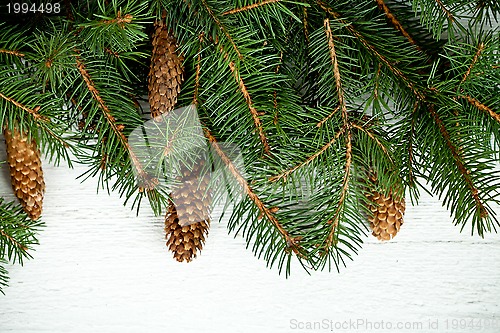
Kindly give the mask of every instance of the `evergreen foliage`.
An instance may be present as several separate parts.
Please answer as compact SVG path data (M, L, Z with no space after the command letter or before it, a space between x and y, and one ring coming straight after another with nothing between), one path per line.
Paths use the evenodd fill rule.
M244 198L234 208L228 226L231 233L243 233L254 254L289 274L293 256L308 270L336 269L360 249L366 230L366 192L372 190L401 197L409 195L416 204L422 183L428 183L433 194L438 195L458 225L482 236L499 227L498 216L500 174L497 167L500 156L500 40L498 18L500 11L498 1L433 0L308 0L296 1L274 0L81 0L61 2L60 14L13 15L1 6L0 22L0 125L15 123L30 131L51 160L88 164L87 177L98 176L103 188L118 191L137 208L146 197L157 215L165 211L169 197L162 187L139 188L131 168L134 158L127 136L149 118L138 102L146 99L153 21L163 19L176 38L184 60L185 76L177 107L196 104L207 140L226 163L221 142L233 143L241 149L246 164L245 173L233 169L232 175L244 190ZM11 204L1 206L11 224L25 225L24 216ZM11 252L13 247L0 236L0 258ZM376 189L364 182L369 172L377 175ZM1 235L8 230L2 216Z

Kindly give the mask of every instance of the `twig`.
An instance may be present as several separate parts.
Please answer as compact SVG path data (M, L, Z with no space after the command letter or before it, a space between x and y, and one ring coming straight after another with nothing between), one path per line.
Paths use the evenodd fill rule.
M471 195L475 201L476 206L479 210L481 218L485 218L488 214L488 212L481 201L478 194L478 189L474 185L469 175L470 171L468 171L462 161L460 154L457 149L452 142L450 136L438 114L436 112L433 105L429 105L429 110L434 119L434 120L440 131L442 136L445 140L446 144L451 152L456 165L460 173L464 179L471 192Z
M233 39L224 26L220 21L215 15L213 11L208 5L206 1L207 0L202 0L202 3L206 9L209 14L215 22L219 28L224 34L228 39L232 45L239 58L239 59L243 59L243 57Z
M463 95L458 97L467 100L470 104L474 106L480 110L486 112L494 119L498 122L500 123L500 114L499 114L494 111L489 107L477 100L467 95Z
M324 21L325 31L327 36L330 55L331 60L333 67L333 71L335 79L339 103L341 108L342 116L345 124L347 121L347 110L345 101L342 87L340 74L337 57L335 49L335 45L333 39L332 30L331 32L330 22L327 17Z
M388 59L378 52L378 50L365 39L362 34L353 27L352 24L342 19L340 14L336 12L321 0L317 0L318 5L325 11L332 16L337 20L355 37L371 52L383 63L398 77L402 79L405 83L420 100L424 100L425 96L421 92L417 90L414 83L409 80L403 72L392 63Z
M194 91L193 102L194 106L199 104L198 97L200 83L199 82L201 67L201 53L203 40L204 36L204 32L201 32L199 36L199 43L200 43L198 51L196 66L195 78Z
M31 114L36 120L49 121L50 121L49 118L43 116L38 113L39 109L40 111L40 106L36 106L35 108L31 109L20 103L9 97L4 95L5 94L0 93L0 97L13 104L19 108Z
M339 215L342 208L344 204L347 193L349 187L350 171L352 163L352 134L349 126L348 126L346 138L346 161L343 181L343 185L340 198L337 207L335 214L335 218L333 222L329 222L333 224L330 230L325 247L325 253L328 253L329 248L331 247L334 242L334 235L338 225L339 221Z
M228 15L237 13L250 10L258 7L272 3L275 3L280 1L282 0L263 0L263 1L249 5L243 7L232 9L221 14L224 15Z
M257 128L258 133L260 140L264 147L265 154L270 154L270 147L268 143L267 138L264 132L261 121L259 117L259 113L253 104L251 96L248 91L244 82L233 62L229 62L229 66L234 77L237 81L239 86L240 91L241 91L249 109L256 128Z
M319 127L320 127L326 122L340 109L341 105L338 105L330 114L319 122L318 122L316 126Z
M441 1L442 0L436 0L436 2L438 5L445 13L448 17L449 20L453 22L455 21L455 19L451 12L447 9Z
M476 52L468 69L464 75L460 83L464 83L470 74L473 68L473 67L477 62L480 55L484 49L485 47L484 43L481 42L478 46L478 48Z
M134 166L137 170L140 179L147 179L149 178L147 174L142 167L139 159L133 151L129 145L127 137L123 134L124 126L116 124L116 120L111 113L111 111L105 103L90 76L83 63L80 59L80 57L76 56L76 64L79 71L83 79L87 86L87 88L91 93L94 98L98 103L108 123L115 134L120 140L124 147L129 151L130 157L132 161Z
M15 238L10 235L6 233L2 230L0 230L0 235L4 236L6 238L13 244L18 248L22 250L24 252L25 252L29 249L26 246L18 242Z
M399 21L391 12L387 5L385 4L384 0L374 0L376 1L378 6L385 14L387 18L397 30L401 32L401 33L411 44L416 46L418 50L423 50L417 44L415 40L413 38L406 30Z
M119 27L123 29L126 26L124 25L132 22L133 16L130 14L126 14L123 16L122 16L120 11L117 12L117 17L113 19L100 21L100 23L109 25L117 23Z
M238 183L242 186L244 192L254 203L263 215L265 215L277 229L283 237L290 248L298 255L301 248L298 238L292 237L288 233L273 214L276 209L267 207L249 185L230 159L225 153L219 145L217 140L206 127L204 129L205 135L217 153Z
M15 50L12 50L0 49L0 53L9 54L14 55L20 57L24 57L25 55L25 54Z
M344 125L329 142L325 145L318 151L309 157L304 161L298 164L292 168L288 170L277 175L273 176L269 178L269 181L273 182L277 181L281 179L286 179L292 173L298 169L308 164L314 160L318 157L324 152L332 145L333 145L340 136L341 135L345 132L346 127Z
M365 133L378 145L391 162L391 163L395 164L394 163L386 147L374 136L372 132L355 123L351 123L351 126Z

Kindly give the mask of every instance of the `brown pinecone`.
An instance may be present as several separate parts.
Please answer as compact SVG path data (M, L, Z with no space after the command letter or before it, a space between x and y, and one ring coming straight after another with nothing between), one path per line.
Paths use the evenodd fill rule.
M42 212L42 207L43 195L45 191L45 184L41 164L40 153L35 140L28 140L26 133L20 133L17 128L12 132L5 127L4 133L7 153L7 159L9 164L11 177L11 182L15 195L20 201L25 211L32 220L38 219Z
M369 202L368 208L372 215L368 217L372 231L372 235L383 241L389 240L395 237L404 221L403 218L405 210L405 202L404 198L398 199L390 192L387 197L382 193L374 191L367 195ZM371 182L376 182L376 178L370 177Z
M153 48L148 79L149 101L152 118L158 116L172 110L176 104L181 85L183 81L183 66L182 68L183 57L177 53L177 44L172 32L168 31L163 21L155 21L155 30L152 42Z
M169 205L165 220L165 227L167 243L166 244L173 253L176 260L180 262L184 261L189 262L196 257L197 251L201 250L207 236L210 223L209 215L210 211L211 197L210 191L207 190L209 181L209 174L201 172L203 164L199 162L191 171L183 167L181 178L179 176L180 186L171 193L172 200Z

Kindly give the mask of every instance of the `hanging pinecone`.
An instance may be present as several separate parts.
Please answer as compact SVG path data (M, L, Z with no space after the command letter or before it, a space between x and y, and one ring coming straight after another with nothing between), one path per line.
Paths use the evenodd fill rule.
M204 163L199 163L190 170L184 166L181 171L182 175L179 179L179 187L171 193L172 200L169 205L165 220L165 226L167 245L173 253L176 260L180 262L184 261L189 262L196 257L197 251L202 249L210 224L209 213L209 209L211 201L211 194L208 188L210 177L208 173L202 171Z
M398 199L391 191L387 196L374 190L366 196L369 201L368 207L371 214L368 218L372 231L372 235L383 241L389 240L395 237L404 221L403 218L405 210L405 202L404 198ZM376 183L377 181L375 176L370 176L369 179L372 183Z
M155 30L152 41L153 47L149 74L148 77L149 103L152 117L158 116L172 110L177 102L177 97L180 91L181 84L183 81L183 66L182 68L183 57L177 53L177 45L176 40L171 31L168 30L163 20L157 20L155 23Z
M45 185L41 164L40 153L35 140L29 140L26 133L21 133L16 127L12 133L9 129L5 128L4 132L7 154L7 159L9 164L11 177L11 182L15 195L20 201L25 211L32 220L38 219L42 212L42 204Z

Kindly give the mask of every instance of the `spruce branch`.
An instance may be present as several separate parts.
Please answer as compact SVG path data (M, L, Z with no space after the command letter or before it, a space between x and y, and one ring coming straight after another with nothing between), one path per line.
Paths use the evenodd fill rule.
M469 103L478 109L485 112L490 116L496 121L500 123L500 114L495 112L491 108L474 98L470 96L466 95L465 96L461 95L462 96L458 96L462 99L464 99Z
M252 102L252 98L240 74L238 69L235 67L234 62L230 62L229 67L234 77L238 84L240 90L247 104L251 114L253 121L258 132L259 137L262 144L264 148L264 154L270 154L270 147L260 119L259 117L259 113Z
M332 138L331 140L320 149L312 155L310 156L304 161L287 170L269 178L269 181L274 182L283 179L285 182L289 176L297 170L307 165L318 158L322 154L333 145L346 130L346 126L343 126Z
M385 0L374 0L376 1L378 6L384 13L387 18L396 29L400 31L403 36L413 45L415 45L419 50L423 50L421 48L416 42L409 32L405 29L401 23L391 11L384 1Z
M243 56L235 42L234 38L231 35L226 27L216 15L211 7L208 5L207 0L201 0L202 3L204 8L218 28L227 39L229 41L237 55L240 60L243 59Z
M420 99L424 99L425 97L421 91L420 92L415 83L407 77L401 69L397 67L395 63L392 62L379 52L379 50L366 39L353 25L342 18L341 14L335 11L330 7L322 0L316 0L317 4L326 12L334 18L346 28L355 38L359 40L362 45L371 53L383 63L394 75L402 80L406 85L414 93L416 97Z
M350 129L350 125L347 126L346 141L346 159L343 179L342 183L342 187L339 200L338 201L334 216L335 216L333 222L329 221L328 220L328 224L331 224L330 231L327 238L327 242L325 244L325 253L328 253L330 248L334 243L334 236L338 226L341 212L345 209L345 202L349 188L349 184L351 175L351 168L353 159L352 152L352 134Z
M0 92L0 97L16 106L17 107L27 112L32 115L35 120L45 121L45 122L49 121L49 119L39 114L40 107L39 105L32 108L27 107L21 103L7 96L6 96Z
M3 289L7 284L7 272L1 265L5 263L18 263L23 266L23 259L28 258L32 258L30 251L34 249L34 245L39 244L36 235L44 225L41 220L31 220L21 207L11 202L5 202L3 198L0 198L0 292L3 293Z
M466 168L458 148L454 144L451 139L451 137L443 122L435 110L433 105L429 105L428 109L434 120L444 140L446 145L450 151L452 155L457 168L469 190L471 196L474 200L478 211L481 218L484 218L488 216L488 212L485 207L479 195L479 192L472 181L470 175L471 171Z
M204 129L205 135L218 155L224 163L232 175L242 188L244 192L256 206L259 210L274 226L282 236L288 246L294 253L299 254L301 253L301 247L299 243L299 239L291 237L284 227L281 224L274 215L272 208L268 208L255 192L252 189L233 163L220 146L217 140L206 127Z
M14 55L21 58L25 56L25 54L15 50L12 50L0 49L0 53L12 55Z
M485 49L485 45L482 41L477 47L477 49L476 53L475 53L471 63L469 66L460 83L461 84L465 82L471 73L474 66L477 62L481 54L484 50Z
M261 0L261 1L251 4L241 7L230 10L222 13L223 17L225 15L229 15L238 13L254 9L263 6L274 3L280 2L282 0Z

